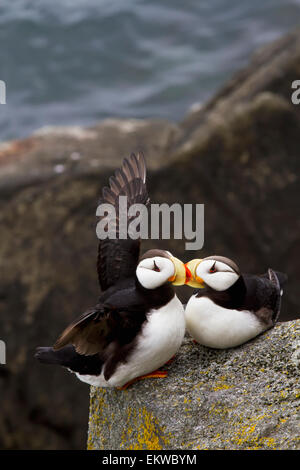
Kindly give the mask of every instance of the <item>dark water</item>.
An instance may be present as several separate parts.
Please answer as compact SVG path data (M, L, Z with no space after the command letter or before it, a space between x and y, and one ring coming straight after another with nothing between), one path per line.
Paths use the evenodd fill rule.
M91 124L106 117L161 117L177 120L181 119L190 106L197 102L202 102L212 95L217 88L238 69L247 62L252 51L261 45L278 37L300 23L300 0L111 0L0 0L0 79L5 81L7 89L7 105L0 105L0 139L21 137L44 125Z

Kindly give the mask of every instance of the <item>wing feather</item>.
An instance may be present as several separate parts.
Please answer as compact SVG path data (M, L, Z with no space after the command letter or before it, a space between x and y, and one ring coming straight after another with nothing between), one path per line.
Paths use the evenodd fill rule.
M146 167L143 155L139 153L138 155L132 154L129 159L125 159L120 169L116 170L115 175L109 178L109 187L103 187L101 203L110 203L115 207L116 217L115 223L116 233L116 239L107 238L99 241L97 267L100 286L103 291L114 285L119 281L132 277L135 273L139 256L140 240L124 239L119 238L120 221L119 216L119 197L123 195L127 196L127 206L137 203L148 204L149 200L146 185ZM59 349L69 344L73 344L78 353L84 355L99 354L103 361L108 347L125 328L133 335L136 327L129 310L122 313L121 308L115 309L112 305L108 306L103 303L97 305L94 309L90 309L69 325L63 332L54 345L54 349ZM141 322L143 317L139 314L136 321ZM131 219L127 216L127 227Z
M112 337L109 325L109 312L105 312L105 310L99 310L96 308L87 311L65 329L52 348L57 350L62 348L68 344L73 344L77 352L84 355L92 355L104 351L111 341Z
M127 215L128 213L128 208L133 204L139 203L147 205L149 201L146 185L146 167L144 158L142 152L136 155L132 153L128 160L126 157L123 162L122 167L116 170L114 176L109 177L109 187L103 188L101 203L108 203L114 205L116 216L115 226L116 232L116 239L107 239L99 241L97 267L99 283L102 291L106 290L120 280L134 275L138 261L140 248L140 239L133 240L128 237L126 240L119 238L120 234L120 225L119 200L120 196L127 196ZM127 216L127 227L133 218Z

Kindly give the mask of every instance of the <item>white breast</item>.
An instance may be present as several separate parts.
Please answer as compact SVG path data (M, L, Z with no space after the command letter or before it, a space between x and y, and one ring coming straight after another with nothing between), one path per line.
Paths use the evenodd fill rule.
M131 354L125 363L120 364L111 378L107 382L104 378L102 373L99 377L76 374L79 379L92 385L102 387L119 387L133 379L142 375L145 375L161 367L176 353L180 346L184 337L185 329L184 309L176 295L172 300L162 308L149 312L148 316L148 320L144 326L136 347Z
M212 301L206 297L201 297L197 298L194 294L190 299L186 307L185 313L187 330L194 339L201 344L213 348L218 348L223 349L237 346L247 341L256 336L265 329L253 313L249 311L242 311L226 309L217 305Z

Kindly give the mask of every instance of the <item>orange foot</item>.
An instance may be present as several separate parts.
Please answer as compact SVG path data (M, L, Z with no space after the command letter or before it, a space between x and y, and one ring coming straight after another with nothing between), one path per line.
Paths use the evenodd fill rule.
M117 387L118 390L126 390L129 386L138 381L147 378L165 378L168 376L168 372L167 371L157 370L150 373L136 378L128 382L121 387Z

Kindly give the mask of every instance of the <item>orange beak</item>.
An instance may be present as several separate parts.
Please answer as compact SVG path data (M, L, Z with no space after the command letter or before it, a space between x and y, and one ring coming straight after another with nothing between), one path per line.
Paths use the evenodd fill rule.
M201 288L205 287L203 279L196 275L196 271L197 267L202 260L203 259L196 259L192 260L185 264L180 260L172 256L171 259L174 265L175 271L174 275L168 279L172 284L176 286L183 285L187 285L192 287Z
M185 264L186 274L186 280L185 284L196 288L204 288L205 284L202 278L198 276L197 277L196 271L199 264L201 263L202 259L194 259Z
M172 284L176 286L183 285L185 284L186 276L186 271L185 266L183 262L177 258L172 256L171 259L174 265L174 269L175 271L174 276L172 276L169 280Z
M186 276L185 284L187 284L191 281L193 277L191 272L187 265L187 264L188 263L184 264L185 268Z

